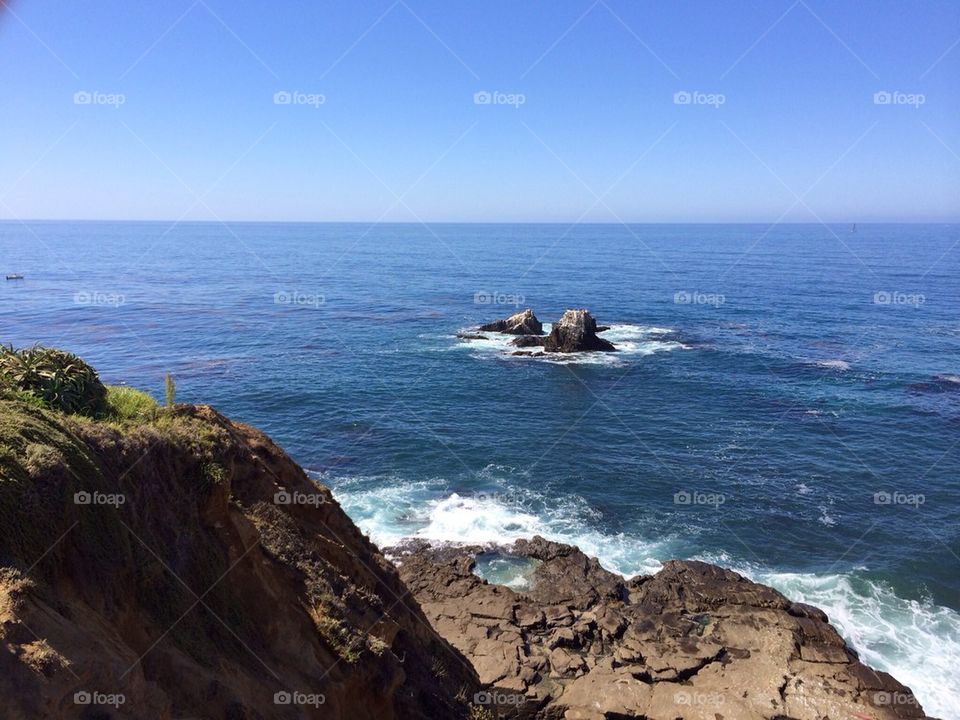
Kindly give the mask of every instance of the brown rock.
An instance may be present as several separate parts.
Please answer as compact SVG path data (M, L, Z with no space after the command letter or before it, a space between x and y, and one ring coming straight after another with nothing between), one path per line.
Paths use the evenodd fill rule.
M497 332L506 334L521 335L540 335L543 333L542 324L536 317L532 310L528 308L505 319L499 320L486 324L480 326L479 330L482 332Z
M5 503L0 511L0 680L0 716L13 719L138 718L350 718L355 720L466 718L470 709L460 693L480 689L476 670L434 631L395 569L343 513L327 488L317 485L265 435L203 406L178 405L158 423L112 427L0 400L0 414L16 420L0 426L0 470L6 499L29 488L31 503ZM125 496L122 506L81 505L70 502L78 489ZM74 703L75 692L123 696L123 703L94 706ZM51 461L39 465L17 451L31 443L49 448ZM317 704L275 704L277 692L303 693L318 700ZM458 626L440 605L445 633L472 631L472 623Z
M485 679L498 674L497 687L526 688L528 703L518 710L518 716L534 720L640 718L647 720L822 720L826 718L864 718L890 720L925 717L910 690L889 676L862 665L818 609L790 602L777 592L730 571L700 562L670 561L655 575L625 582L573 548L537 538L501 548L502 553L539 559L531 588L521 595L509 592L516 602L514 614L497 613L503 648L497 655L491 640L476 657L466 646L466 633L461 630L444 637L467 654ZM400 575L418 589L417 596L431 619L436 608L466 608L471 618L475 607L508 607L490 585L472 584L462 573L472 575L471 557L485 548L421 549L405 559ZM426 585L415 582L423 576L431 580ZM448 623L435 626L445 634Z
M572 310L568 309L564 313L560 320L553 324L550 334L545 338L543 345L546 352L558 352L562 353L596 351L612 351L617 350L613 344L597 336L597 323L587 310L583 309Z

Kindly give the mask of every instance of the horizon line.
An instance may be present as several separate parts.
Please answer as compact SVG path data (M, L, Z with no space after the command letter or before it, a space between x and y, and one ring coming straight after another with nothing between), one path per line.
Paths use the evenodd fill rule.
M375 220L323 220L227 219L181 220L162 218L0 218L0 223L22 224L35 223L168 223L174 225L201 224L282 224L379 225L536 225L593 226L670 225L742 225L787 226L806 225L815 226L838 225L952 225L960 222L959 217L955 219L902 220L849 220L804 221L720 220L598 221L530 220L418 220L389 221Z

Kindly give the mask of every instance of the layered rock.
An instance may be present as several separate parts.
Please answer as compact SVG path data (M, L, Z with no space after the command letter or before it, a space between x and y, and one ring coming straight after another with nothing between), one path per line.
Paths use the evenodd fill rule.
M418 542L393 550L399 556L401 576L414 593L436 630L471 660L487 690L477 697L514 717L542 720L622 720L627 717L648 720L820 720L829 719L888 720L925 717L912 692L889 675L863 665L818 608L791 602L775 590L750 581L733 572L699 562L669 561L658 574L624 581L575 548L537 539L501 548L501 552L538 560L531 590L521 593L483 581L473 573L475 555L484 548L434 548Z
M544 339L543 344L545 351L562 353L596 351L616 351L615 345L597 336L598 328L596 321L586 309L567 309L559 321L553 324L550 334Z
M495 332L518 335L541 335L543 332L542 324L536 317L532 310L528 308L505 319L500 320L480 326L479 330L482 332Z
M40 718L215 718L219 720L337 718L364 720L466 718L478 678L463 656L435 633L395 570L349 520L326 488L315 484L265 434L231 421L207 407L179 406L149 423L115 426L41 410L23 401L0 401L0 717L21 720Z

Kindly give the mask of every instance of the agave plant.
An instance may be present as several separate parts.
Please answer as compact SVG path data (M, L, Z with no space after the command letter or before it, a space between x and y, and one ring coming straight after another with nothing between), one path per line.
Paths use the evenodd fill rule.
M106 410L106 388L100 380L96 370L77 356L62 350L37 346L16 350L11 346L0 346L0 386L25 392L38 398L48 407L65 412L93 416L101 415Z

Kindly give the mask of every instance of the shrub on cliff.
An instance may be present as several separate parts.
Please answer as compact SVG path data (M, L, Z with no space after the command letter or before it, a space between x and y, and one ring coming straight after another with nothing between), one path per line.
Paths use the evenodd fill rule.
M15 350L12 346L0 347L0 388L24 394L40 400L46 407L64 412L95 417L103 414L107 409L107 389L100 380L96 370L77 356L62 350L37 346Z
M138 422L148 422L155 419L159 411L159 406L156 400L145 392L129 387L128 386L107 386L106 402L109 416L117 420L126 420Z

